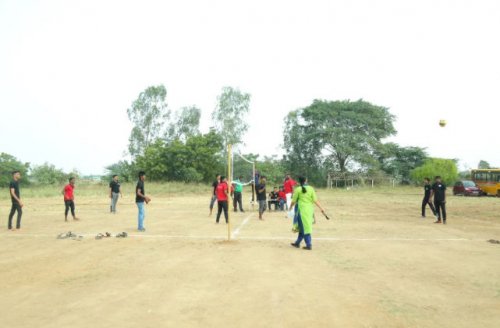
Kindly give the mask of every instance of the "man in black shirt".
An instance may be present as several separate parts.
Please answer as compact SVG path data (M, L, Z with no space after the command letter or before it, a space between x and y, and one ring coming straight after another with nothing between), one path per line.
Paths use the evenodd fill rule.
M110 197L111 201L110 210L111 213L116 213L116 207L119 196L122 195L119 180L117 175L113 175L112 180L109 185L110 189Z
M145 204L148 204L151 200L146 194L144 186L144 182L146 177L146 175L144 171L140 171L142 172L139 172L139 178L138 182L136 186L136 202L138 209L138 231L144 232L145 230L144 226L145 210Z
M12 204L11 210L8 219L8 229L14 231L12 225L12 221L15 213L17 212L16 230L19 230L21 226L22 208L24 205L20 198L19 181L21 179L21 175L19 171L13 171L12 174L13 179L10 183L9 188Z
M213 209L214 205L217 200L216 192L218 184L220 183L221 175L217 174L216 176L216 180L212 183L212 194L210 204L209 206L210 210L209 216L213 215L212 214Z
M259 219L262 220L263 218L262 216L266 209L266 197L267 199L266 190L266 178L265 176L261 176L259 182L259 183L256 187L257 199L259 206Z
M275 211L277 211L279 206L279 198L278 187L274 187L274 190L269 193L269 197L268 206L270 212L273 204L274 204Z
M437 215L437 219L434 223L441 223L446 224L446 206L445 208L446 200L446 185L442 181L440 176L435 176L435 182L432 187L432 191L431 195L434 199L434 203Z
M426 218L426 208L428 204L430 208L431 209L434 216L438 217L435 209L430 199L432 187L430 183L430 179L426 177L425 179L424 177L424 197L422 201L422 218Z

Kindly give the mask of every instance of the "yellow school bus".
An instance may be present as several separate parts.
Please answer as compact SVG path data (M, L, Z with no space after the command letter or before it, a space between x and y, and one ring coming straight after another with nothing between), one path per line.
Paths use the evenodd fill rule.
M500 169L477 169L471 171L471 178L478 186L482 191L490 195L495 195L500 197Z

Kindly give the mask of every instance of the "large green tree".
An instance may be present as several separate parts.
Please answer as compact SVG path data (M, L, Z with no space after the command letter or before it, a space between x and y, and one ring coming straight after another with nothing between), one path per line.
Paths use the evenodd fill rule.
M30 165L29 163L23 163L13 156L9 154L1 152L0 155L0 186L8 186L9 182L11 181L12 177L11 173L14 171L19 170L21 174L24 178L21 182L26 183L27 179L26 175Z
M394 177L400 177L405 182L410 182L410 171L422 165L427 157L425 150L418 147L402 147L394 143L387 143L379 147L376 153L380 167L380 169L388 175Z
M250 94L242 92L239 89L231 87L224 87L221 94L217 97L217 106L212 115L212 117L216 131L222 136L224 145L230 144L235 145L242 144L243 136L247 131L249 126L246 122L246 117L249 112L250 100Z
M154 143L147 147L143 155L137 156L135 166L146 171L150 179L159 181L163 180L174 181L193 182L208 181L212 180L215 174L221 170L223 162L220 153L222 146L222 138L212 129L209 133L190 136L185 142L177 139L167 143L163 140L159 139Z
M127 110L128 116L134 126L133 126L129 140L129 153L134 157L143 153L145 149L159 137L165 133L166 124L170 114L166 101L167 89L162 85L148 87L139 94L138 98L132 103L131 107Z
M182 107L176 114L174 118L170 124L167 130L165 138L168 141L166 142L178 139L178 140L185 141L190 137L200 134L199 127L201 116L201 110L195 106Z
M294 157L298 157L305 163L309 160L314 167L325 160L327 166L335 168L341 172L347 171L349 164L368 165L375 163L374 153L381 145L384 138L394 135L396 131L393 125L394 117L386 107L378 106L362 100L353 102L348 100L342 101L332 101L314 100L310 106L290 113L286 120L284 143L288 159L294 161Z

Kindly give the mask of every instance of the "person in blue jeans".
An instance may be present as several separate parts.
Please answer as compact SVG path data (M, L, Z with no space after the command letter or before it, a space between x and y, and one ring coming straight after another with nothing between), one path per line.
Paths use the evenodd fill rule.
M138 176L139 178L138 182L136 186L136 202L138 209L138 231L144 232L145 230L144 226L145 212L145 204L148 204L151 200L146 194L144 186L144 182L146 178L146 174L144 171L140 171Z

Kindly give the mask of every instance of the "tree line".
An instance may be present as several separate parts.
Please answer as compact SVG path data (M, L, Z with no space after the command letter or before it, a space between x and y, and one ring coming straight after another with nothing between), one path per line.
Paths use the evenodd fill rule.
M353 175L376 178L395 178L404 183L417 183L427 176L441 175L447 183L451 183L459 177L456 160L429 158L424 148L416 147L404 147L392 142L385 142L386 138L394 136L397 132L394 126L395 118L387 108L360 99L356 101L346 100L314 100L309 106L289 112L284 119L283 156L261 156L257 154L243 154L245 158L256 162L257 170L268 178L271 183L280 183L287 172L294 176L307 175L311 183L317 186L325 186L328 174ZM250 113L251 95L233 87L224 87L217 98L216 107L212 113L212 125L207 133L200 132L201 109L195 106L186 106L173 111L167 104L167 89L162 85L148 87L142 91L127 110L128 116L133 125L129 138L128 149L129 159L123 159L106 167L105 181L113 174L119 174L124 182L135 180L138 171L145 170L152 181L211 182L217 173L225 174L226 169L226 145L243 146L244 136L248 129L247 118ZM8 184L11 170L20 170L23 175L29 175L28 183L46 185L63 183L70 176L78 176L78 172L65 172L48 163L32 166L28 163L22 163L12 155L0 153L0 185ZM238 156L234 156L234 175L251 179L251 166ZM489 163L481 160L479 167L489 167Z

